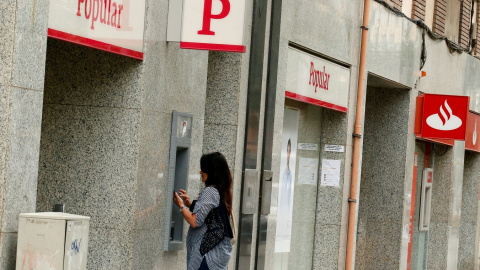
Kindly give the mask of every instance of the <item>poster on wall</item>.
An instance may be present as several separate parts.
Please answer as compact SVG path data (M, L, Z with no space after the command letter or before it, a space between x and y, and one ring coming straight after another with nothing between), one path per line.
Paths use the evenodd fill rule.
M341 164L341 160L322 159L321 185L324 186L328 186L339 187L340 185Z
M299 115L299 111L291 109L285 108L284 117L282 143L280 170L279 188L278 197L277 224L276 228L275 249L275 253L286 253L290 252L291 233L292 223L293 200L295 177L296 161Z
M183 116L179 116L177 121L177 137L180 138L191 138L192 124L192 118L191 117Z
M316 185L317 183L318 163L318 159L314 158L301 158L300 157L299 162L298 184L309 185Z

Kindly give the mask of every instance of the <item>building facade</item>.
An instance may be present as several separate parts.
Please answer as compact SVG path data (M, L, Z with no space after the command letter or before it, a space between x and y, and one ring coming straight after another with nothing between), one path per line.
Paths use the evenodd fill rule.
M169 215L172 211L171 195L176 163L186 162L185 186L194 198L203 188L199 175L201 154L215 151L224 152L234 176L234 205L239 235L228 269L479 269L480 247L479 201L480 181L480 155L470 144L477 145L476 123L473 134L462 141L430 140L415 134L417 96L424 94L469 96L469 110L475 118L480 112L480 46L476 44L478 13L477 0L405 0L373 1L364 7L364 1L339 0L331 1L304 0L246 1L244 39L246 53L182 49L178 42L167 41L169 8L174 0L145 1L142 60L71 43L52 36L49 27L51 0L27 1L9 0L0 5L0 135L0 269L14 269L17 259L18 213L51 211L54 204L65 203L67 212L91 217L87 269L186 269L186 253L184 242L175 250L168 250ZM175 136L173 112L186 113L189 144L185 162L172 157L172 141ZM351 179L359 178L356 198L351 197ZM357 152L360 169L351 174ZM360 135L355 130L356 116L359 120ZM367 11L368 25L363 25L363 15ZM354 222L348 220L350 208L354 214ZM354 151L355 140L360 143L359 152ZM353 225L353 238L347 231ZM186 225L181 240L185 241Z

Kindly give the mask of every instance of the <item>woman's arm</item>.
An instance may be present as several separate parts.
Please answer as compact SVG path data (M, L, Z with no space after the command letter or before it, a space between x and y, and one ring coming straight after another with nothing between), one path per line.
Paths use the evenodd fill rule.
M179 208L180 206L180 210L183 215L185 219L190 225L191 227L196 228L197 226L196 218L196 214L189 211L187 207L185 205L183 201L180 197L176 191L174 194L174 202Z
M195 213L190 212L188 208L186 207L185 207L181 209L181 211L185 219L190 225L193 228L197 228L196 215Z

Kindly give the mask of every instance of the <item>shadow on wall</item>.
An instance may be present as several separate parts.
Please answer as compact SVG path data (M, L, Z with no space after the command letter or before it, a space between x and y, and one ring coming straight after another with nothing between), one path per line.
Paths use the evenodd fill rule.
M138 83L139 78L141 74L142 61L111 53L85 47L59 40L49 38L47 45L47 49L44 104L71 104L89 106L97 106L128 107L139 108L140 104L141 90Z

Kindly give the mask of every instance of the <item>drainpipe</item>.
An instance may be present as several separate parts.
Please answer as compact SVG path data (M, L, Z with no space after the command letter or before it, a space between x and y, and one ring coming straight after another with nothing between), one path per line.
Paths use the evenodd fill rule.
M357 211L357 197L360 162L361 151L362 129L363 109L365 78L366 55L367 50L368 30L370 6L370 0L364 0L363 22L362 29L361 49L360 56L358 80L358 85L356 111L353 139L353 154L351 180L350 188L349 207L348 228L345 269L350 270L354 268L353 263L353 259L355 248L356 215Z

